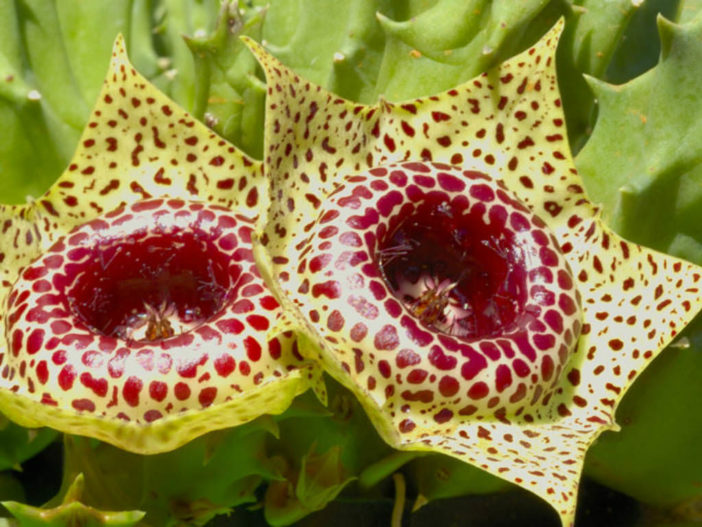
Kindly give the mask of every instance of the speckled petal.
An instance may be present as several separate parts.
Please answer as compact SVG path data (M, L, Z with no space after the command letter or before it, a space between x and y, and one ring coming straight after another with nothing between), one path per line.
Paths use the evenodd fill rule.
M62 431L100 438L128 450L143 453L168 451L208 431L244 423L264 413L280 413L312 382L323 398L319 370L297 353L295 339L277 328L282 310L259 275L253 256L252 232L267 198L260 162L252 160L197 121L152 86L128 62L122 37L117 38L105 83L73 159L58 181L40 198L23 206L0 206L0 279L0 334L0 410L24 426L50 426ZM152 276L168 287L180 287L197 269L170 269L166 260L149 262L148 250L176 259L179 245L204 246L200 259L213 265L227 259L234 274L222 284L222 303L207 318L173 332L168 318L177 307L162 305L168 313L154 313L157 304L127 316L127 329L99 327L79 313L77 285L85 274L95 273L97 288L84 287L84 308L106 291L112 278L108 256L140 245L150 247L133 254L135 274L128 276L129 260L124 258L119 279L138 296ZM135 339L128 324L139 326L146 336Z
M67 169L44 195L26 205L0 205L0 221L2 225L0 240L0 299L5 296L19 269L33 260L74 227L127 203L152 197L166 196L205 201L234 209L256 219L265 204L259 201L259 192L263 181L261 163L248 157L191 116L158 90L136 71L127 58L123 36L117 36L111 62L104 84L73 158Z
M273 198L261 239L268 258L266 270L292 322L315 342L327 370L356 393L383 437L398 449L439 451L462 459L540 495L557 510L564 525L572 524L582 463L588 447L603 430L616 429L613 411L637 375L702 307L699 267L621 240L602 223L596 206L589 202L569 151L555 68L555 53L562 21L531 48L481 76L444 93L403 103L382 102L370 107L346 101L299 77L253 42L247 42L266 72L268 84L265 167ZM344 263L382 275L377 242L386 232L376 217L393 198L371 185L389 165L417 161L448 164L466 171L477 171L501 182L548 229L572 273L550 278L563 292L554 300L562 305L564 292L575 290L582 304L581 336L573 335L561 369L541 361L542 380L513 362L504 373L528 383L549 379L554 389L547 395L531 386L524 407L490 415L463 411L445 400L438 374L432 379L397 371L406 361L400 339L414 340L412 351L420 361L446 357L440 362L459 384L443 387L450 394L469 390L477 383L459 375L462 354L452 344L432 350L438 331L423 341L412 337L422 317L408 305L392 307L398 314L348 304L343 311L331 301L349 295L355 284L332 271L324 283L320 269L337 267L338 261L304 261L311 253L330 249L325 244L338 233L325 229L350 206L358 212L345 220L347 226L366 222L375 238L347 238L355 251ZM422 382L427 393L399 408L392 404L392 395L414 381ZM359 296L371 300L388 294L364 271L355 283ZM484 393L472 392L476 398L488 401L499 392L498 382L483 382ZM373 334L352 330L373 311ZM373 353L348 341L362 342L366 337L376 341ZM425 187L440 186L437 171L430 171ZM522 361L534 366L546 355L542 351ZM435 396L444 402L428 412L428 400ZM369 384L369 364L379 372ZM348 191L346 206L335 197ZM407 191L396 204L412 198ZM496 362L485 352L481 360Z
M260 162L250 158L195 119L160 92L135 70L127 58L124 41L120 35L115 42L112 60L105 82L77 149L66 171L45 195L38 200L38 208L49 218L53 218L52 233L58 235L57 227L65 231L103 212L112 210L121 204L163 195L207 202L232 209L243 215L257 216L261 208L258 189L262 180Z

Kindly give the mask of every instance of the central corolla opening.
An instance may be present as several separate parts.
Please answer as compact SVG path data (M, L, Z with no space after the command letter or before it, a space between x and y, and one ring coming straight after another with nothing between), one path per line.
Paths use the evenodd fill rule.
M463 208L442 200L426 199L410 213L395 219L394 226L379 243L377 260L385 279L394 294L425 327L462 339L484 338L508 331L524 308L528 295L526 283L527 272L523 252L516 243L513 233L498 222L486 222L481 214L464 214Z
M144 230L113 240L104 240L92 247L83 249L82 262L75 269L75 277L67 292L67 298L75 315L92 330L104 335L131 341L153 341L169 338L200 326L222 309L241 269L230 265L227 257L211 242L209 233L201 230L170 229L166 230Z

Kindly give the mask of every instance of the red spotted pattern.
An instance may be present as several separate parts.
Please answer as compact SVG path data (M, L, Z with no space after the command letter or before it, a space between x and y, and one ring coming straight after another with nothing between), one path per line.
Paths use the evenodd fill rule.
M97 437L131 451L149 453L170 450L208 431L245 422L262 414L283 412L294 396L307 388L313 378L319 395L324 397L316 366L297 355L290 357L293 335L275 327L282 309L257 276L251 256L251 233L266 194L261 162L252 160L183 110L141 76L128 61L122 36L117 38L107 77L72 160L57 182L42 196L22 206L0 205L0 303L3 307L0 333L10 340L0 347L0 405L4 414L25 426L51 426L63 431ZM229 283L242 296L237 304L227 304L236 315L194 328L176 327L172 339L166 321L140 328L136 333L149 331L154 342L145 342L138 334L102 335L88 330L95 324L68 313L64 299L56 298L56 291L65 285L31 273L58 275L76 267L96 247L83 245L79 237L65 238L74 229L89 237L112 210L127 208L139 201L156 203L159 198L188 204L181 207L218 205L230 210L239 227L220 233L217 251L233 256L249 285ZM226 339L244 331L261 342L262 356L247 355L239 342L233 350ZM174 306L155 304L150 315L158 320L171 318ZM45 267L20 275L40 257ZM18 280L31 290L10 295ZM141 229L152 224L150 212L144 212ZM251 304L257 313L241 314ZM60 244L67 244L73 252L63 253ZM260 317L269 319L267 330ZM180 358L175 352L187 348ZM91 227L80 227L94 220Z
M342 370L353 371L356 382L368 387L369 396L386 410L401 433L407 418L424 422L429 433L440 433L446 423L478 418L505 419L516 416L538 419L549 413L549 401L579 337L581 324L580 300L570 268L544 224L510 194L503 185L481 173L462 171L447 165L414 162L377 168L349 178L331 195L319 212L321 218L311 230L306 242L298 246L300 253L299 269L309 271L280 281L309 318L320 318L316 327ZM495 235L509 241L504 248L506 255L518 254L523 266L519 289L527 293L514 321L490 336L466 336L435 326L427 329L411 303L401 306L392 298L398 295L383 278L383 262L398 258L402 248L386 247L382 241L429 202L439 204L440 211L457 210L460 217L477 217L481 229L494 228ZM321 315L315 315L320 301L324 304ZM414 287L427 286L420 278ZM412 403L409 414L406 405Z
M55 405L105 417L148 424L166 416L221 404L265 380L286 375L300 363L292 352L292 339L281 336L268 343L267 331L281 311L259 274L253 258L251 242L252 220L226 209L172 198L136 202L86 223L55 244L34 263L25 268L9 296L5 318L6 333L13 340L12 354L0 357L0 376L11 391L47 405ZM138 339L128 331L130 323L142 328L152 323L143 313L127 316L114 324L96 327L100 309L114 317L119 311L117 305L99 305L112 297L98 294L98 288L115 279L123 284L138 283L127 293L148 299L142 276L163 275L167 260L150 261L142 256L169 246L176 248L166 254L173 259L181 251L193 251L192 238L205 250L197 255L199 267L211 270L208 287L199 290L198 295L214 297L218 304L178 332ZM176 304L185 278L176 276L168 286ZM121 267L117 271L110 261L122 257L132 261L133 269ZM168 271L187 276L193 269L174 268ZM172 318L174 325L188 316L181 311ZM107 282L95 281L92 275L101 273Z
M127 61L122 40L118 38L106 82L72 162L56 184L35 202L21 207L0 206L0 300L4 308L0 324L5 343L0 348L0 403L6 416L32 426L48 424L69 432L91 435L142 453L167 450L210 430L241 423L265 412L280 412L308 385L295 379L317 375L315 360L355 392L382 436L397 448L436 451L457 457L539 494L556 508L564 524L572 523L579 477L586 449L603 430L614 428L615 407L638 374L700 309L699 268L623 241L607 229L586 196L568 148L555 71L555 52L562 21L533 47L487 73L446 92L400 104L387 102L366 106L346 101L299 77L252 42L248 42L265 70L268 86L264 163L249 159L160 94ZM128 214L143 218L139 229L161 229L151 214L157 213L199 227L234 267L220 285L229 292L219 310L170 335L171 308L155 306L157 325L146 325L146 336L129 331L103 334L72 309L67 291L100 242L98 232L129 224ZM515 311L516 321L531 306L528 334L474 335L448 325L444 308L464 318L452 302L461 286L438 282L434 298L393 284L387 241L392 221L433 193L448 198L454 216L462 192L470 210L491 224L505 216L505 229L531 238L515 245L531 252L528 297ZM285 315L257 273L250 251L260 239L260 258L279 293ZM269 333L294 328L304 332L318 347L298 350L287 335L269 341ZM207 209L216 217L232 217L238 227L219 230L197 212ZM467 173L487 173L494 187L473 185ZM505 213L494 208L505 185ZM388 172L387 165L402 163L402 169ZM251 236L254 222L260 227L260 236Z
M635 377L701 308L698 267L621 240L604 225L595 206L588 200L569 151L555 68L555 51L562 26L561 21L533 47L484 74L446 92L397 104L382 100L371 107L344 100L303 79L249 40L248 44L265 70L268 85L265 167L273 198L261 239L272 260L270 271L286 294L282 305L298 314L298 322L319 345L326 369L353 390L387 442L401 449L438 451L462 459L540 495L556 508L565 526L573 522L579 476L586 449L603 430L615 428L614 410ZM540 246L538 267L569 266L573 273L553 272L539 277L555 288L529 291L542 309L536 330L521 340L510 361L498 338L479 346L449 338L441 314L418 313L417 303L409 306L385 286L373 250L384 237L379 230L388 221L382 212L410 206L419 194L460 192L460 180L407 174L408 169L384 175L388 164L413 163L458 165L461 171L476 171L502 183L539 222L531 241ZM578 309L577 294L581 300L580 336L571 317ZM487 199L487 192L478 189L467 199ZM552 351L563 343L570 351L569 357ZM438 282L433 288L453 291L454 285ZM344 248L330 259L332 243ZM509 227L517 230L523 222L519 219Z

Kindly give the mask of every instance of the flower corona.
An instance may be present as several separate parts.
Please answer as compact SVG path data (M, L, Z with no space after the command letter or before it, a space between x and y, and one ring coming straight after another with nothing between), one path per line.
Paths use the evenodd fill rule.
M399 434L412 430L420 419L430 434L441 433L453 422L471 417L506 419L521 415L539 419L577 342L581 326L580 300L570 268L545 224L516 199L504 186L483 174L434 163L413 162L373 168L367 172L347 177L327 199L307 240L296 247L299 251L297 272L281 283L296 305L307 306L303 313L312 322L337 360L327 367L353 373L377 404L388 410Z

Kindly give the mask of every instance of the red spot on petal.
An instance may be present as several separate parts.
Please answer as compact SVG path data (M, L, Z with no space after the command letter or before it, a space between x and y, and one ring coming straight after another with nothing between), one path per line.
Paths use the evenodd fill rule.
M255 329L259 331L266 331L269 327L269 323L268 318L263 316L257 315L248 315L246 319L248 324Z
M248 358L252 361L256 362L260 359L261 355L261 347L257 340L252 337L247 337L244 341L244 346L246 350Z
M174 393L177 399L181 401L189 398L191 392L189 386L182 382L180 382L175 385L174 389Z
M376 349L384 351L394 350L399 344L399 339L395 327L391 325L387 324L375 335L374 342Z
M59 374L58 379L59 386L65 391L71 389L76 377L76 373L74 368L71 364L66 364L62 369Z
M95 408L94 402L88 399L77 399L72 401L72 407L77 410L82 411L94 412Z
M207 407L212 404L217 394L217 387L208 387L201 390L198 399L200 403L203 407Z
M410 419L405 419L399 424L399 428L400 432L404 433L408 433L412 431L416 426L416 424Z
M152 399L159 402L163 401L166 397L168 392L168 387L166 383L161 381L152 381L149 386L149 394Z
M429 362L437 368L445 371L454 369L457 365L457 361L456 357L449 355L445 354L440 347L435 345L436 346L432 346L431 350L428 356Z
M489 394L489 388L487 384L481 381L472 385L468 392L468 396L472 399L477 400L483 398Z
M222 377L226 377L234 371L236 366L236 362L232 356L228 354L221 354L214 362L214 367L218 374ZM279 342L274 340L269 343L269 349L272 342Z
M390 365L386 360L382 360L378 362L378 370L383 377L387 379L391 376L392 372L392 370Z
M496 387L498 392L501 393L508 387L512 384L512 377L510 368L506 365L503 364L497 367L496 374Z
M439 390L442 395L446 397L450 397L454 395L458 392L460 386L458 381L454 377L450 376L443 376L439 382Z
M42 384L46 383L48 379L48 367L47 362L43 360L38 363L35 369L38 381Z
M412 384L420 384L425 380L428 375L428 371L421 369L415 369L410 371L407 377L407 381Z
M139 395L142 388L143 384L142 380L134 376L130 376L126 381L124 385L122 390L122 394L124 399L127 404L133 407L137 406L139 403Z
M433 416L435 422L441 424L446 422L450 420L453 416L453 411L447 408L445 408Z

